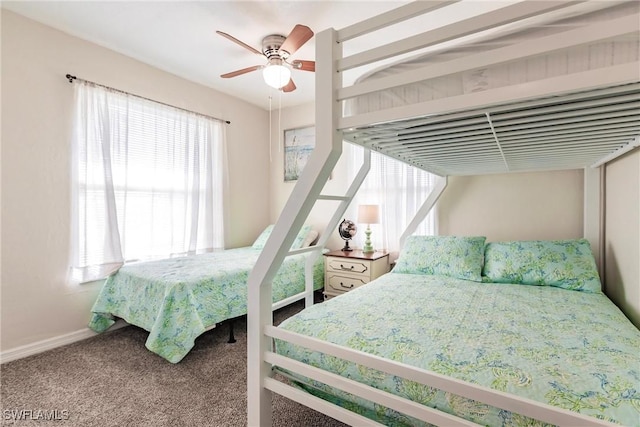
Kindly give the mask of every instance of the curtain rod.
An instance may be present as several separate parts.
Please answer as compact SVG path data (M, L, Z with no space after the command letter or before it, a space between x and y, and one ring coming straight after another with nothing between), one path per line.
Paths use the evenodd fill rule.
M75 80L92 84L113 91L142 99L153 102L173 108L208 118L224 122L224 123L228 124L232 123L230 121L200 113L189 110L169 104L134 94L118 89L83 79L80 79L75 76L66 73L66 78L68 79L69 83L73 83Z

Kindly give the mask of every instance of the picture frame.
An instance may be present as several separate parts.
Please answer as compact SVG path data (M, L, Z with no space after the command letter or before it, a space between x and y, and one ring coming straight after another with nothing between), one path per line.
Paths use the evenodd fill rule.
M311 125L297 128L289 129L284 131L284 182L290 182L297 181L309 158L315 146L315 126Z

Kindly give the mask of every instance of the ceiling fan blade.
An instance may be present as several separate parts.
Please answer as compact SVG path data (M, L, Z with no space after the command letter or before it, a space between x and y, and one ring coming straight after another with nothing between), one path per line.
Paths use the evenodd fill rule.
M312 30L308 27L303 25L297 24L293 29L281 46L280 49L282 51L286 51L289 55L293 55L296 51L310 39L312 38L314 34Z
M296 85L294 83L292 79L290 79L288 83L283 87L280 89L284 92L291 92L295 90L296 89Z
M261 65L257 65L255 66L249 67L231 72L224 74L221 75L222 78L229 78L237 76L253 71L263 68L263 66Z
M263 55L263 53L252 47L243 42L228 34L221 31L216 31L216 33L228 39L237 44L258 55Z
M295 70L296 69L307 71L314 72L315 72L315 61L303 60L294 60L291 64Z

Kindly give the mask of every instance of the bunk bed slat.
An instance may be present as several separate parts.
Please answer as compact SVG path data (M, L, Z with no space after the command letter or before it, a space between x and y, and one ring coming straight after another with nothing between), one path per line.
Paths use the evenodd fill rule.
M497 149L496 144L494 140L488 140L483 144L470 144L466 146L456 146L429 150L429 149L412 152L410 153L419 157L420 155L427 156L432 159L434 159L451 156L460 157L460 151L464 149L465 157L472 157L477 154L482 154L488 151L492 152Z
M536 116L545 117L558 117L576 111L601 112L602 111L618 111L618 104L623 109L628 108L627 106L632 103L637 104L638 98L636 93L612 97L607 97L591 99L587 101L570 102L571 109L567 112L567 102L560 105L552 105L545 107L539 107L535 109ZM521 111L516 110L512 112L492 113L492 117L499 117L502 121L512 120L516 120L523 117L531 117L533 112L526 109Z
M626 141L631 137L639 132L640 132L640 128L634 128L634 132L626 132L615 129L608 131L593 132L585 135L581 135L579 139L584 142L596 141L609 142ZM537 138L534 142L524 137L519 139L518 146L526 147L527 146L534 146L540 144L549 144L575 141L576 139L575 135L567 134L561 134L557 136L549 136L542 138ZM511 145L510 140L504 139L501 141L506 145Z
M637 123L639 114L638 110L627 113L621 113L613 118L609 113L603 114L598 114L590 115L584 114L577 117L566 119L561 119L545 120L541 122L534 119L528 124L523 122L511 125L502 123L499 119L494 120L494 125L499 132L511 133L512 131L517 132L522 130L527 131L532 129L547 128L551 131L556 128L561 129L567 129L580 128L584 126L583 122L588 121L593 126L626 123Z
M552 126L556 124L594 120L611 117L613 112L615 117L623 115L640 115L640 101L622 103L618 101L616 104L593 108L586 109L582 108L578 108L560 113L546 114L540 114L536 111L537 115L530 115L523 118L514 118L510 119L500 115L496 115L492 116L494 123L499 123L500 128L505 128L508 126L525 125L532 122L542 122L547 126Z
M593 135L597 132L606 135L612 132L622 132L633 135L637 134L639 127L637 123L628 123L624 124L618 123L613 123L607 126L592 126L588 125L581 127L576 127L565 129L559 129L556 131L550 130L534 132L528 132L524 131L516 132L512 132L507 135L501 136L505 142L508 141L537 140L538 138L551 137L569 137L578 138L582 135Z

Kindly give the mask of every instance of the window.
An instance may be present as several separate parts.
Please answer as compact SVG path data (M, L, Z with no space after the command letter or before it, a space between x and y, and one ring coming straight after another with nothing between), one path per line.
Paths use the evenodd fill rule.
M86 82L78 82L74 85L76 103L73 144L72 239L72 281L83 282L105 277L127 261L154 259L204 252L223 247L223 187L225 168L225 143L223 122Z
M376 204L380 206L380 218L381 224L371 225L373 247L377 249L383 248L392 252L398 252L400 237L428 196L434 188L437 176L376 152L372 152L370 171L353 201L352 206L357 212L357 206L361 204ZM435 234L435 216L433 209L416 230L415 234L431 235ZM362 164L363 149L352 144L347 144L351 147L350 151L352 177ZM356 244L361 247L366 237L361 229L356 236ZM364 227L364 223L359 226Z

